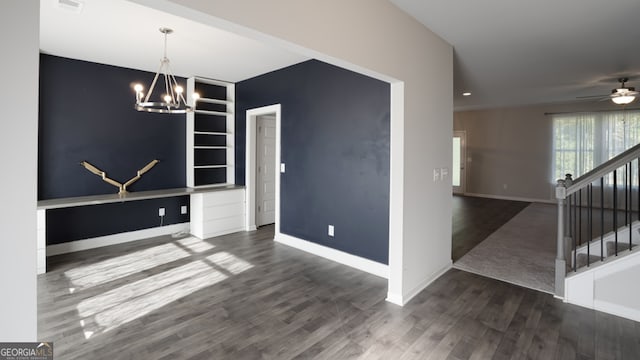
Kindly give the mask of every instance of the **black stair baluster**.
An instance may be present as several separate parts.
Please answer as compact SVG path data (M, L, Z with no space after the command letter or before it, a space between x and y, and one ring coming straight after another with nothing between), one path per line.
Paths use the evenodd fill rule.
M624 191L625 207L625 216L624 221L625 226L629 225L628 224L627 222L628 208L628 201L627 197L628 187L627 181L628 179L627 175L628 171L628 166L629 165L625 164L624 175L624 183L625 187Z
M593 240L592 233L592 199L593 194L592 191L592 183L588 185L588 190L587 194L589 206L588 207L588 224L589 232L588 230L587 249L587 267L589 267L590 263L590 245L592 238Z
M601 219L601 229L600 231L601 235L600 244L601 256L601 261L605 260L604 259L603 244L604 238L604 175L600 180L600 199L601 205L600 209Z
M578 233L577 231L578 237L578 244L582 246L582 189L579 189L578 196L577 210L578 212Z
M581 242L581 234L580 223L581 219L580 212L581 211L579 203L580 199L580 191L574 193L574 214L575 234L576 252L577 255L577 247L580 246Z
M631 182L632 176L631 172L632 166L631 168L632 163L631 162L626 165L627 169L627 174L626 185L628 189L628 196L629 202L627 211L628 215L628 220L629 244L630 244L629 248L631 248L632 238L632 216L631 212L632 206L632 193L631 195L632 186ZM627 196L627 192L625 192L625 196Z
M617 214L618 210L617 201L617 169L613 171L613 223L614 237L614 241L615 251L614 249L615 256L617 256L618 236Z
M571 200L573 195L569 195L567 203L568 213L568 236L572 238L573 238L573 231L572 212Z
M577 194L575 193L571 195L571 201L573 210L572 227L574 227L574 230L572 238L573 246L573 253L574 257L573 262L574 268L574 272L577 271L577 227L576 229L577 223L577 212L576 214L577 209L576 204L577 198Z

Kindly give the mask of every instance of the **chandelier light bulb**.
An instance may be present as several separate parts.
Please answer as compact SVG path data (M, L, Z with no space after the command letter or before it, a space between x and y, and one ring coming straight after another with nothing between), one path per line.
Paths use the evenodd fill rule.
M193 92L192 97L194 100L198 100L200 97L198 93L194 93Z
M164 99L166 103L170 103L172 99L171 96L167 95L166 96L165 94Z
M144 88L141 84L137 84L134 86L134 90L137 92L141 92Z
M175 91L177 91L175 92L179 94L183 93L183 88L180 86L176 86Z

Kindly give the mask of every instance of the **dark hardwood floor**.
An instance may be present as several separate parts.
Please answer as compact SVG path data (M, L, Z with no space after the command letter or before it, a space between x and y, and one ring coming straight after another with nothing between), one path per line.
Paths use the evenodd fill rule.
M39 276L39 339L53 341L57 359L407 359L637 359L640 352L640 323L565 304L549 295L456 270L450 270L402 308L385 302L388 281L273 242L273 227L265 227L254 232L234 234L206 240L159 238L50 258L50 272Z
M515 201L453 195L452 214L453 219L452 232L452 260L455 262L507 222L531 203L527 202Z

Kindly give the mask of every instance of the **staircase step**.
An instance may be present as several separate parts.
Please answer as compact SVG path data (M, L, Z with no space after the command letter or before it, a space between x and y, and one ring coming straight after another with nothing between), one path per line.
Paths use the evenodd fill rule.
M589 264L593 264L600 261L601 260L599 256L595 255L591 255L587 256L587 254L581 253L577 255L576 260L577 266L575 267L580 268L586 266L587 266L587 259L589 260Z
M606 252L607 256L611 256L615 254L615 250L616 246L615 245L615 241L608 241L606 244ZM627 242L618 241L617 247L617 251L619 252L630 249L629 248L629 243Z

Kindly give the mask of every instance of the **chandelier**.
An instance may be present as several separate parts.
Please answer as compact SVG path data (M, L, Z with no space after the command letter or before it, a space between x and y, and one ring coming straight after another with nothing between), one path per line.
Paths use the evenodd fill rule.
M164 34L164 55L160 62L160 66L152 82L146 95L143 93L144 87L139 83L134 85L134 89L136 93L136 97L135 110L156 113L182 114L193 111L193 107L188 105L184 96L184 88L178 84L174 76L170 70L170 62L167 56L167 35L173 33L172 29L163 27L158 30ZM161 82L164 82L164 93L158 98L161 100L153 100L152 94L156 85L162 88ZM199 98L198 94L194 92L193 97L194 102Z

